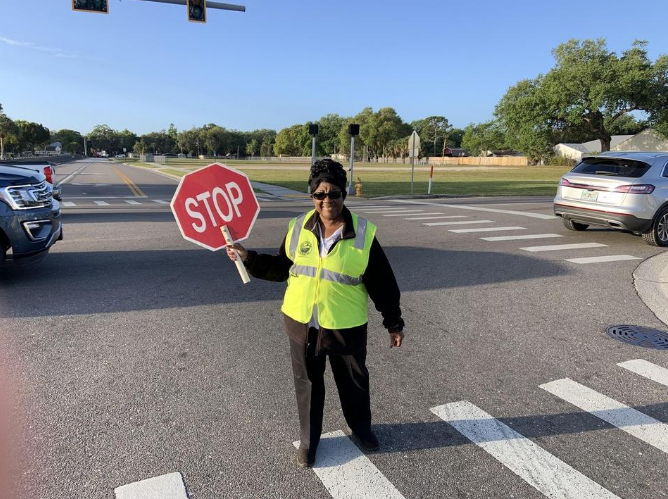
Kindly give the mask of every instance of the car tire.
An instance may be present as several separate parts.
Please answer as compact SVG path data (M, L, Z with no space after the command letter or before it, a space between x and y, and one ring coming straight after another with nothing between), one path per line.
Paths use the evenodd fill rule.
M649 244L655 246L664 247L668 246L668 206L659 212L654 221L650 230L642 234L643 239Z
M563 225L568 229L570 230L577 231L582 231L586 230L589 226L588 224L579 223L566 218L562 218Z

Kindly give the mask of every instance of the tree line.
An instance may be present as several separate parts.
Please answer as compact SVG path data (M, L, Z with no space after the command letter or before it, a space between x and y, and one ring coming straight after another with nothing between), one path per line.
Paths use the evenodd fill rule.
M526 155L535 162L548 160L553 154L553 146L561 142L583 142L600 139L603 152L609 150L612 135L637 133L648 126L668 135L668 56L662 54L653 63L647 55L647 41L637 41L619 56L608 49L604 39L579 41L573 39L554 48L555 65L547 74L520 81L510 88L495 107L493 120L484 123L470 124L463 130L453 127L445 116L435 115L407 123L390 106L375 111L369 106L350 118L328 113L317 121L293 125L279 131L264 129L247 132L224 128L213 123L180 131L172 124L165 130L138 135L128 130L117 131L104 124L95 126L86 136L89 148L111 154L125 152L223 156L311 156L310 124L319 125L316 155L350 154L349 124L360 124L360 132L356 142L356 154L359 159L404 158L408 157L408 138L414 129L421 137L421 156L441 156L447 148L464 148L472 155L485 155L494 150L510 150ZM0 152L4 157L5 149L15 153L43 146L49 142L60 141L67 152L80 155L84 149L84 135L73 130L50 131L41 124L18 120L13 121L3 113L0 104Z

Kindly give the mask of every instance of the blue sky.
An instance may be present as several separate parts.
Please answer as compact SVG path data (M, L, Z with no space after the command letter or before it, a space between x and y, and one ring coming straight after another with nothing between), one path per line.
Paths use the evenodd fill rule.
M209 9L207 25L187 22L185 6L134 0L110 0L109 15L73 12L70 0L0 0L0 102L9 117L38 122L53 130L68 128L87 133L98 123L140 134L166 129L172 122L180 130L209 123L244 131L262 128L281 129L291 125L316 120L329 112L351 117L368 105L375 109L392 106L406 122L432 115L445 115L456 128L492 119L494 107L510 85L548 71L555 64L550 50L569 39L606 38L609 49L620 53L631 46L634 39L646 39L651 60L668 51L668 1L658 0L631 3L617 0L462 0L455 3L444 0L227 0L246 7L246 13Z

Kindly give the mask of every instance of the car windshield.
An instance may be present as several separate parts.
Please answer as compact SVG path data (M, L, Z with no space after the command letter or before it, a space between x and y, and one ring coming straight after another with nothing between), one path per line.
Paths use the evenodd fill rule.
M580 163L576 165L572 172L577 173L608 176L636 178L642 177L649 169L651 165L641 161L618 158L604 158L586 158Z

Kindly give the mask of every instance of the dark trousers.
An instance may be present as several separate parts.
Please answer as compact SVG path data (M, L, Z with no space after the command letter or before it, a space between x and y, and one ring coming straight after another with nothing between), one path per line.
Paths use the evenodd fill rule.
M326 365L326 355L316 356L307 345L301 344L290 339L290 345L292 365L300 425L300 447L309 449L314 453L319 442L322 429L325 394L324 374ZM365 434L371 430L371 419L369 385L369 374L365 364L366 349L354 355L329 355L330 364L339 395L342 409L346 422L352 431L357 434Z

